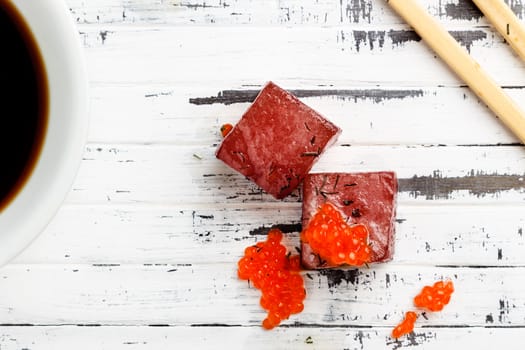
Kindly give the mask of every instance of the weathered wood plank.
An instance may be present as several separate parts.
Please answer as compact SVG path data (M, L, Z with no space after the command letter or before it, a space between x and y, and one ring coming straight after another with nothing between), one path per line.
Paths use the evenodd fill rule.
M263 2L255 0L187 0L155 1L136 0L130 1L116 0L106 1L102 0L86 2L81 0L68 0L72 15L77 23L112 24L125 24L148 23L176 25L259 25L312 25L325 26L358 23L363 26L381 23L402 23L400 19L390 10L385 1L365 0L344 0L340 1L322 0L267 0ZM484 25L488 25L479 10L468 0L422 0L422 5L426 7L432 15L444 22ZM524 15L524 3L520 0L504 0L521 19Z
M339 88L366 84L370 87L401 86L427 86L450 85L457 86L462 84L453 74L413 32L403 26L377 26L371 31L364 31L360 26L330 27L247 27L240 30L237 26L211 28L206 26L192 27L112 27L105 29L89 26L81 27L91 82L118 84L158 83L189 89L205 86L219 90L262 84L269 79L286 86L303 85L333 85ZM523 64L512 51L492 29L476 29L464 32L457 30L456 34L479 62L499 84L507 86L523 86L525 79Z
M427 88L375 88L359 87L340 89L294 84L290 86L283 86L301 98L301 100L327 117L345 131L339 138L340 143L359 144L444 144L448 145L467 144L504 144L518 141L467 88L449 88L445 87ZM91 113L89 141L93 143L129 143L150 144L157 143L183 145L212 145L220 142L219 128L226 122L235 124L245 111L259 90L255 87L233 90L215 90L205 87L188 89L179 87L149 85L133 86L104 86L94 86L91 91ZM512 98L525 108L525 88L505 89Z
M264 239L269 228L277 224L286 234L285 243L290 251L295 252L299 242L301 212L300 203L230 206L222 207L200 205L188 208L183 205L169 206L64 206L47 229L15 262L19 264L184 264L190 264L196 261L207 261L213 263L231 263L238 260L246 247ZM523 204L514 206L463 206L403 205L398 208L394 262L401 265L422 264L469 266L525 266L524 246L525 218L522 214L525 208Z
M215 147L158 145L147 147L136 145L88 145L78 176L67 199L68 203L94 204L99 203L134 203L167 204L184 203L188 204L207 203L280 203L215 158ZM525 196L524 170L525 166L525 152L522 146L480 147L368 146L352 146L338 145L331 148L321 157L312 170L316 172L346 172L395 170L401 180L399 203L422 202L430 200L454 203L523 203ZM293 202L301 201L298 190L284 201Z
M0 270L0 307L3 324L59 325L64 324L139 325L164 324L179 326L218 324L252 326L260 325L265 314L259 305L259 291L250 288L248 282L237 280L235 264L201 263L189 265L145 266L141 265L101 266L77 265L64 266L48 265L10 265ZM442 278L451 278L457 287L450 304L440 313L428 313L418 321L419 326L468 327L525 327L525 277L524 268L450 268L425 265L407 266L391 263L374 268L358 270L330 270L305 273L305 287L308 294L303 312L290 318L284 325L300 324L312 327L391 327L398 323L405 311L412 309L412 299L424 285Z
M444 348L456 348L459 343L480 350L492 350L503 346L509 350L522 350L522 343L512 340L522 338L523 328L449 328L416 327L414 333L395 342L389 336L391 329L378 327L373 329L344 327L324 328L303 327L279 328L267 332L255 327L236 326L230 327L216 325L208 327L145 327L125 326L97 327L61 326L44 326L24 327L18 326L0 327L0 346L6 350L35 349L46 350L93 349L105 350L162 349L170 347L208 349L216 349L225 345L224 339L228 339L228 349L236 349L243 350L247 348L264 350L291 349L323 349L325 344L330 344L330 349L353 349L357 350L370 349L402 349L407 347L411 349L440 350Z
M230 348L297 348L393 348L404 346L432 349L468 344L482 349L522 347L518 340L525 325L524 269L523 244L525 189L525 151L497 121L382 1L252 0L166 1L68 0L78 25L88 61L93 95L92 121L88 145L79 175L65 205L42 236L12 264L0 271L1 348L71 348L73 343L88 348L159 348L176 345L206 348L232 338ZM278 222L291 232L286 241L291 250L297 245L301 199L297 194L284 202L275 201L215 159L213 153L220 138L216 130L225 121L233 122L245 110L255 89L269 79L298 92L306 102L331 118L345 130L338 144L321 158L314 171L361 171L394 169L400 177L397 255L392 263L361 270L304 272L309 295L305 311L274 332L263 332L259 326L264 314L258 305L258 293L235 277L235 264L244 247L262 238L266 227ZM525 72L522 64L467 0L423 0L423 4L448 27L459 40L519 102L523 103ZM420 319L415 334L396 343L387 337L421 286L441 277L452 277L458 289L446 311ZM512 9L523 19L522 0L511 0ZM100 325L96 327L68 326L77 324ZM499 143L510 144L503 147L485 146ZM442 144L453 147L421 147Z

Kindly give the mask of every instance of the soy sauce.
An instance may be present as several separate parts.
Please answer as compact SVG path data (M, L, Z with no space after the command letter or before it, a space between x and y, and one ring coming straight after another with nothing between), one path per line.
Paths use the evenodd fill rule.
M47 78L43 61L40 51L31 31L26 22L13 4L7 0L0 0L0 82L2 86L0 93L0 212L15 198L30 176L38 160L46 133L49 106Z

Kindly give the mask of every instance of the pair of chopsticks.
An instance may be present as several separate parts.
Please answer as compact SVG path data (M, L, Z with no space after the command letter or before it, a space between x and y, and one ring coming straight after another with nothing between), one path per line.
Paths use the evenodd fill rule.
M389 4L422 38L473 91L520 140L525 144L525 114L503 90L458 43L442 26L419 5L416 0L386 0ZM525 60L525 29L518 19L502 0L472 0L523 60Z

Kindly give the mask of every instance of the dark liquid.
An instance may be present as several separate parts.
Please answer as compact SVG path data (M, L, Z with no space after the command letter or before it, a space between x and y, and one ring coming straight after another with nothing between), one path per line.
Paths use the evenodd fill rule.
M0 0L0 81L3 88L0 94L0 213L18 193L29 177L38 159L42 146L47 125L48 103L47 77L40 52L31 32L26 23L14 6L7 0Z

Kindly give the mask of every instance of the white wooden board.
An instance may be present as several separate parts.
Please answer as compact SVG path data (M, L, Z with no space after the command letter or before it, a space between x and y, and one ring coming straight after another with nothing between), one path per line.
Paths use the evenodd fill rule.
M525 321L525 148L382 0L67 0L84 48L90 79L91 123L85 152L74 186L54 220L27 250L0 271L0 349L101 349L218 348L241 349L394 349L493 348L521 349ZM265 232L275 224L287 231L285 243L292 252L299 245L301 191L282 201L275 200L216 159L213 153L221 139L218 128L225 122L235 123L248 107L262 84L272 79L344 129L336 145L321 156L313 172L395 170L400 180L394 261L360 270L303 271L308 295L304 312L291 318L269 333L259 327L265 313L258 305L259 292L235 277L235 266L245 247L265 238ZM419 0L525 109L525 66L468 0ZM414 333L396 342L389 337L392 328L411 307L411 300L422 286L442 277L452 278L457 288L451 302L442 313L420 316ZM525 1L508 0L519 19L525 18Z

